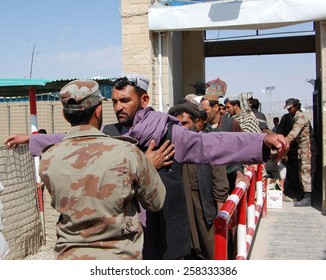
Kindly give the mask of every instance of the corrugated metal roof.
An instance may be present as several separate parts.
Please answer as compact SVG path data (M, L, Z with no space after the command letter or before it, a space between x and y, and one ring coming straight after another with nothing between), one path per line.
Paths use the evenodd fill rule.
M8 79L0 78L0 96L6 97L29 96L29 90L31 87L35 88L37 94L47 93L60 91L62 87L71 81L76 79L49 80L37 79ZM108 78L102 78L100 79L91 79L97 81L100 85L112 85L114 79Z
M0 79L0 84L1 88L3 86L43 86L47 83L51 81L48 80L34 79Z

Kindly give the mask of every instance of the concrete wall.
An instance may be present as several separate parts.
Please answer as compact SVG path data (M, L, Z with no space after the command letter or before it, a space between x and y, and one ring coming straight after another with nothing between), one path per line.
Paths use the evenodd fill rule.
M148 10L150 6L150 1L146 0L121 0L121 15L122 37L122 68L124 73L139 73L149 78L151 82L148 92L151 94L155 85L155 80L153 80L152 72L155 70L155 62L153 59L153 48L151 42L152 38L148 31ZM155 106L157 101L152 98L153 103Z
M183 83L185 88L184 89L184 95L193 93L197 93L193 85L193 84L205 82L205 66L204 43L204 35L202 31L184 31L183 34L183 53L184 75L184 79Z
M121 7L122 33L122 63L124 72L138 73L148 77L151 83L148 93L151 95L151 105L157 110L166 111L188 93L194 93L196 89L190 84L196 84L196 82L204 82L205 76L205 61L204 56L203 31L189 32L172 32L154 33L148 31L148 9L153 1L147 0L121 0Z
M156 110L167 111L172 103L171 98L171 87L173 86L169 77L170 70L168 61L169 41L167 32L163 34L148 32L148 10L152 1L146 0L121 0L122 44L122 64L123 72L128 73L137 73L150 78L150 86L148 92L151 96L150 103Z

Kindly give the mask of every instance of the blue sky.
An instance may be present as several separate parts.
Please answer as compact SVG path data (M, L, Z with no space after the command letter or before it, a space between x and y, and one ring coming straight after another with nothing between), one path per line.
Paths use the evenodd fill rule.
M121 25L119 0L94 0L90 1L70 0L12 0L10 1L2 1L0 13L1 38L0 67L0 78L29 78L33 47L35 43L35 51L32 72L32 78L56 79L65 78L90 78L95 76L116 77L121 71ZM238 95L242 92L253 92L254 97L259 98L262 102L277 101L282 105L287 98L294 97L301 99L303 103L311 103L313 86L305 81L315 77L315 58L314 54L298 55L260 56L212 58L206 59L206 81L219 77L228 84L227 96ZM270 99L268 95L261 92L267 86L276 86ZM227 31L216 32L220 37L228 36ZM267 111L267 107L263 102L263 106Z
M94 0L90 1L68 0L13 0L9 1L2 1L0 13L1 38L0 67L0 77L16 78L29 77L33 47L35 43L35 53L33 65L32 77L53 79L60 78L89 78L100 75L108 77L115 76L121 72L121 27L119 5L119 0Z

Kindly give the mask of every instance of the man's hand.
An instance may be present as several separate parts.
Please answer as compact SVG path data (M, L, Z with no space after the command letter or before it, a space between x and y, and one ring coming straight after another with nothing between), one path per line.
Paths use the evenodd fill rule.
M250 179L239 170L238 169L237 174L235 181L235 185L236 185L241 181L243 181L247 187L248 189L250 185Z
M12 135L10 136L5 140L4 144L9 148L15 147L21 144L27 144L29 141L29 135L25 134L15 134L17 135Z
M277 134L269 135L267 134L264 138L264 144L269 148L277 152L276 162L280 161L284 154L288 152L290 146L288 140L281 134Z
M170 160L174 154L175 153L173 144L170 144L170 140L166 140L160 148L156 150L154 150L155 146L155 141L151 140L150 144L145 154L147 158L154 166L157 170L165 166L171 165L173 162L173 160Z

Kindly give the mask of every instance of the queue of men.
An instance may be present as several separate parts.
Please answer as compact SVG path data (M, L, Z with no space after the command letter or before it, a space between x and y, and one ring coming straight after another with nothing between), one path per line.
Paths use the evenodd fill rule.
M57 259L185 259L189 258L212 259L212 251L206 250L210 243L204 247L197 246L202 235L196 238L193 223L193 213L189 211L192 199L184 186L186 182L193 186L193 172L188 171L187 181L182 171L190 164L195 164L197 170L204 166L218 167L226 175L225 166L236 164L253 164L265 162L269 159L271 149L279 154L288 150L288 142L283 135L273 134L215 131L207 133L194 131L194 126L182 126L181 116L187 111L171 115L155 111L148 106L150 98L147 92L149 83L148 79L139 75L129 74L119 78L113 83L112 100L118 123L110 125L102 125L102 105L103 99L96 82L75 80L63 87L60 94L65 119L72 125L68 134L52 134L12 135L5 141L8 147L28 142L31 154L35 156L42 156L39 173L51 196L51 205L61 214L57 226L58 237L55 247ZM214 193L213 181L206 180L204 189L217 212L219 208L218 202L223 203L227 196L217 199L223 185ZM211 218L202 223L202 228L209 225L205 232L211 237ZM198 107L192 111L195 118L194 122L200 119ZM199 176L213 169L205 168ZM202 216L207 209L201 208Z

